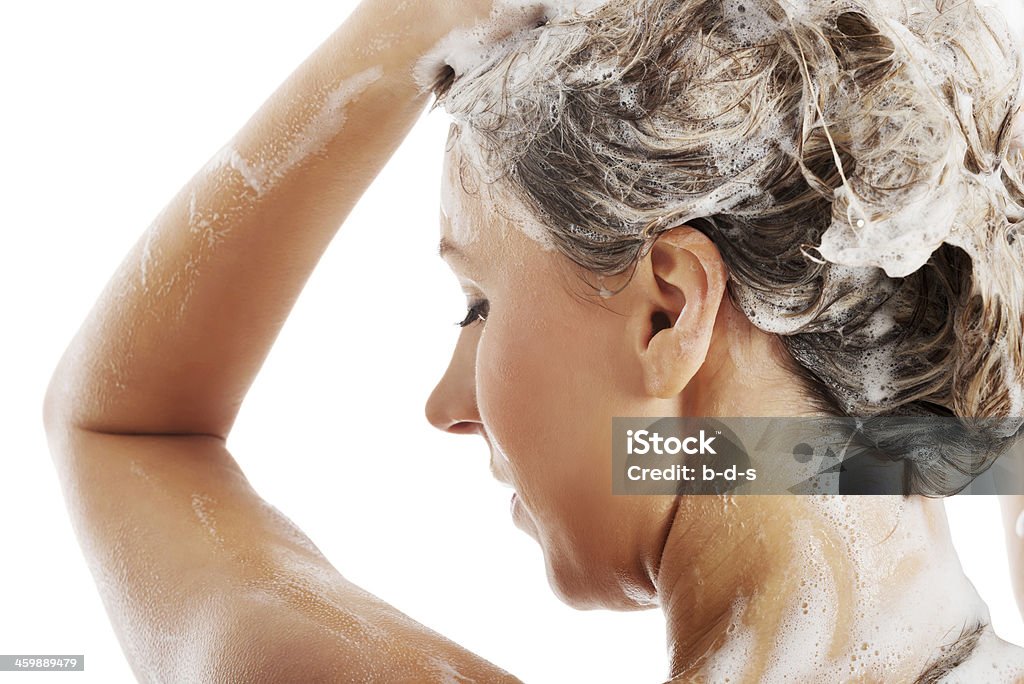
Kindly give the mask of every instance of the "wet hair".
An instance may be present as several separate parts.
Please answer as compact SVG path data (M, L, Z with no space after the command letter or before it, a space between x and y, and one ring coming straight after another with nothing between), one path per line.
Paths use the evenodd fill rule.
M585 13L566 14L504 42L458 78L450 69L439 77L433 89L463 144L463 162L514 193L544 226L543 240L589 273L607 276L630 272L662 232L685 223L710 237L729 267L729 297L755 326L779 336L791 367L816 409L839 416L957 416L955 434L925 434L899 440L908 492L947 496L965 487L1020 436L1024 413L1024 240L1024 182L1022 58L999 11L975 3L944 0L610 0ZM860 431L875 448L886 440L884 424L873 442L870 419Z
M914 680L913 684L937 684L967 660L975 650L981 637L987 626L984 622L975 622L965 625L956 639L950 643L940 647L940 655L933 659L921 674Z

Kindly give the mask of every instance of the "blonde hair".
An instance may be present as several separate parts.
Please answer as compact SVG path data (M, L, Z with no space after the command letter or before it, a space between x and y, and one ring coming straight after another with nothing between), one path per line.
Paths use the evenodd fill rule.
M955 491L988 467L1019 433L1024 417L1024 161L1019 138L1022 127L1022 56L999 12L973 1L773 0L610 0L593 11L559 18L515 37L457 80L450 71L434 90L477 156L472 163L512 190L542 220L548 241L588 272L610 276L630 271L663 231L686 222L714 240L730 270L730 296L755 325L780 336L810 394L832 413L857 416L948 415L963 419L955 448L932 443L902 444L916 491L941 495Z

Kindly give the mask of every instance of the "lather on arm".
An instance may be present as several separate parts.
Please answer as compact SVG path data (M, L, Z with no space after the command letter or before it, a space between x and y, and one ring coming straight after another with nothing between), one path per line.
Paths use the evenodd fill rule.
M307 537L252 489L225 444L243 399L306 280L345 217L424 110L428 98L411 76L416 61L453 28L472 25L491 11L491 2L367 0L291 75L227 145L177 193L123 261L59 363L51 381L44 409L48 438L74 528L113 625L136 675L143 681L442 681L454 671L477 681L500 681L511 677L344 580Z

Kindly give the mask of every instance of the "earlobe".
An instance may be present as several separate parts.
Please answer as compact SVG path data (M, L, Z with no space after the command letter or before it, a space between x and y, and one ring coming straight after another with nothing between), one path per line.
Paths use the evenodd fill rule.
M645 258L644 266L650 271L648 298L652 335L641 353L645 388L650 395L668 399L680 394L703 364L710 347L714 324L726 289L727 269L715 244L702 233L688 226L680 226L660 235Z

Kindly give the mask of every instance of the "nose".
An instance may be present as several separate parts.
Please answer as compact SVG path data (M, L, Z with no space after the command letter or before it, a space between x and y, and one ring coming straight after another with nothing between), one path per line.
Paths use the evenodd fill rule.
M426 402L425 413L427 420L436 428L454 434L478 434L482 424L479 414L476 397L475 376L476 345L479 333L474 332L467 328L461 332L447 369Z

